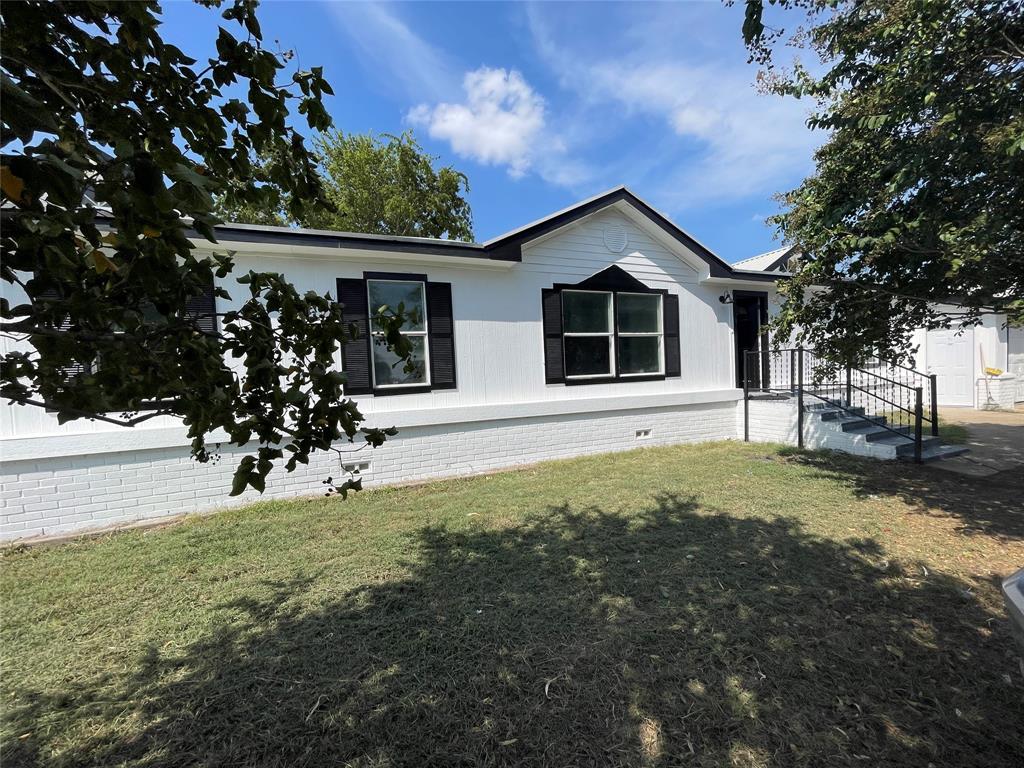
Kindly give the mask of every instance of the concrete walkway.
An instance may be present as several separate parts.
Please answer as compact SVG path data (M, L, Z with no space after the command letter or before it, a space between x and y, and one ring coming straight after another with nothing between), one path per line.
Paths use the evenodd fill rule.
M950 471L976 477L985 477L1005 473L1010 477L1019 473L1024 480L1024 409L1019 406L1015 411L981 411L968 408L940 408L940 419L945 422L961 424L968 430L969 436L966 444L970 449L970 453L940 462L941 467Z

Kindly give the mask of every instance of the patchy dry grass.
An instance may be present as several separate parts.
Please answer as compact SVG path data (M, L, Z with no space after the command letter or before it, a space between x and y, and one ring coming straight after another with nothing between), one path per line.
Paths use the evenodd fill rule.
M316 500L265 503L164 529L11 552L2 561L3 764L68 766L397 765L1010 766L1024 754L1024 686L995 585L997 577L1024 563L1020 478L950 479L937 468L881 464L846 457L725 443L640 451L554 463L500 475L362 493L347 502Z

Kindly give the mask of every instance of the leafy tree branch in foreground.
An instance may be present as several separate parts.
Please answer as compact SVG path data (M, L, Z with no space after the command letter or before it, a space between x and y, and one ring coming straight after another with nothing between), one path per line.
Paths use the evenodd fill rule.
M906 356L909 335L915 327L957 327L976 325L987 315L1004 313L1012 324L1024 323L1024 3L1016 0L780 0L747 0L743 33L752 58L768 68L761 81L775 94L808 99L814 106L809 126L830 132L815 156L816 170L799 187L781 196L783 211L771 219L787 243L796 244L801 254L795 278L781 287L786 298L777 324L782 338L792 335L836 362L854 361L874 350L895 358ZM787 45L808 49L823 66L794 64L790 69L777 68L775 60Z
M2 212L0 333L4 341L0 394L14 404L55 410L60 420L97 419L129 427L164 415L180 418L187 427L194 459L211 460L210 435L224 431L233 445L248 446L231 491L263 490L267 474L280 462L289 470L342 439L363 438L368 445L380 445L391 431L362 429L363 416L343 392L344 375L336 370L337 351L349 332L337 302L325 295L298 292L281 274L252 272L237 279L239 296L216 289L222 312L196 311L196 302L216 277L222 281L233 272L231 253L201 258L189 237L215 242L214 198L231 186L236 203L254 208L279 207L299 219L308 205L326 204L315 161L288 116L297 111L311 130L324 131L331 125L322 98L332 93L319 68L285 74L288 56L264 49L254 1L202 2L222 11L214 58L199 63L160 37L160 7L155 3L5 3L0 8L2 31ZM398 308L380 319L389 343L407 358ZM273 157L275 162L254 167L251 157ZM359 483L351 480L332 486L343 493Z

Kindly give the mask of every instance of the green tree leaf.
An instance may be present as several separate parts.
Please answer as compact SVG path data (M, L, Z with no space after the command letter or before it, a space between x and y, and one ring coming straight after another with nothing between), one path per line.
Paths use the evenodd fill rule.
M769 6L758 0L747 0L743 33L753 58L771 69L787 43L811 48L822 64L812 69L799 66L763 79L777 95L809 97L815 106L808 124L831 132L815 156L816 170L797 188L781 196L783 211L771 219L784 239L800 251L800 267L794 278L781 286L785 301L776 323L776 337L814 345L819 355L843 364L876 352L898 360L913 355L908 342L915 328L971 326L992 314L1005 315L1010 323L1024 324L1024 157L1019 151L1024 133L1024 9L1018 0L775 0L771 25L762 19ZM785 27L800 30L787 40Z
M329 208L316 166L290 113L305 114L307 128L323 131L330 122L320 98L331 91L319 67L303 75L301 88L284 73L289 57L264 50L255 2L206 0L217 53L202 65L161 38L161 9L157 3L97 0L87 3L17 2L0 4L2 127L3 238L0 242L0 277L6 283L0 325L12 344L3 356L0 393L8 402L57 411L59 422L93 418L130 427L160 416L175 416L185 424L196 461L212 461L219 452L207 444L209 434L223 432L244 451L230 491L261 490L288 443L292 467L359 434L362 415L344 395L344 375L334 368L339 345L349 337L339 304L328 295L298 292L282 275L254 271L236 278L234 290L215 289L227 310L212 317L193 307L215 279L229 280L235 266L232 253L199 256L191 240L197 235L215 243L215 200L228 196L237 210L270 211L275 224L288 216ZM254 173L252 157L273 158ZM224 25L214 23L217 8Z

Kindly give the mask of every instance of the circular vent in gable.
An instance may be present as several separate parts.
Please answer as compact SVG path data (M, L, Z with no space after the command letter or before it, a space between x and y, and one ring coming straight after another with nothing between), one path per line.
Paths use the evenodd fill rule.
M603 234L604 244L609 251L616 253L620 253L624 251L628 243L628 235L626 229L622 225L616 224L610 224L604 228Z

